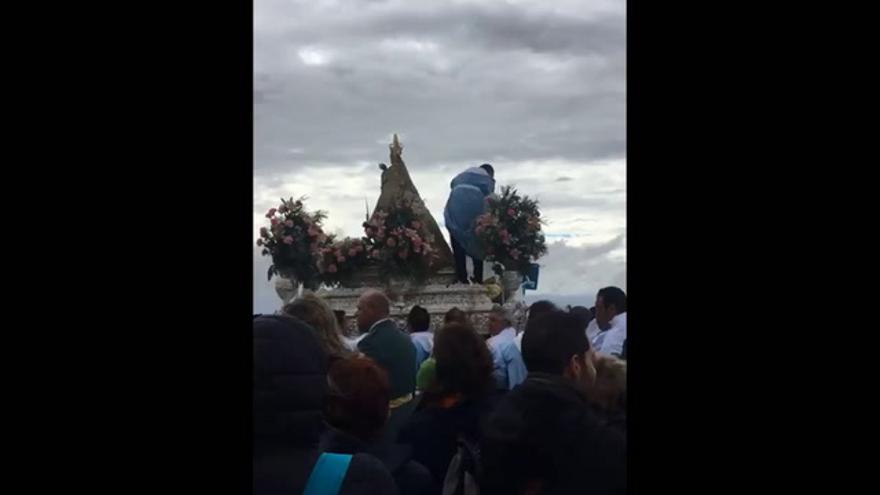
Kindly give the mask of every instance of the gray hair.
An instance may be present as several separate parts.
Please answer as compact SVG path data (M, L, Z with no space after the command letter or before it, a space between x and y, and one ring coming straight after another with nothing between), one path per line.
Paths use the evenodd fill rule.
M511 312L507 309L502 306L495 304L491 309L490 313L498 315L508 326L512 326L514 321Z

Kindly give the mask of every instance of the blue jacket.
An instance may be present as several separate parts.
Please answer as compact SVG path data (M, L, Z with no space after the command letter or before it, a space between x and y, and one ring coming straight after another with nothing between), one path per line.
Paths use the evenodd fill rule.
M444 212L444 221L452 237L463 246L467 254L477 259L483 259L483 253L477 242L473 231L475 219L485 211L485 198L494 192L495 182L483 168L473 167L457 175L451 182L451 191Z

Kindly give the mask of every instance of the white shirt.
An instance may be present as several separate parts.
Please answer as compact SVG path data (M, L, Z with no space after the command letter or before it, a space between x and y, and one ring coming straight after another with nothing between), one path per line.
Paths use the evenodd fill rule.
M588 325L586 330L586 334L588 341L592 344L597 336L601 331L595 318L593 318Z
M502 343L507 341L514 340L516 336L515 328L509 327L501 331L497 334L487 339L487 343L490 348L496 349L500 347Z
M350 351L354 352L358 352L358 342L366 336L366 334L362 334L355 337L343 337L343 341L346 346Z
M625 312L614 317L610 322L611 328L608 330L597 335L593 347L597 353L620 356L623 351L623 345L626 339L626 332L627 320Z
M493 374L499 389L510 390L525 380L527 373L521 354L516 345L516 330L512 327L508 327L487 340L487 345L491 353L493 361Z
M416 369L418 370L421 365L431 354L433 347L433 333L429 331L425 331L421 332L414 332L409 335L416 349Z
M517 348L521 353L522 350L522 340L524 333L525 332L521 332L514 337L514 342Z

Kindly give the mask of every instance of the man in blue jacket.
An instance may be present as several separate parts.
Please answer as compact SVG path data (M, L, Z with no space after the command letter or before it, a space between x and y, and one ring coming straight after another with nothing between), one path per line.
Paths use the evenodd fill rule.
M483 255L474 233L474 220L485 211L485 198L494 192L495 184L493 167L489 163L476 167L470 168L457 175L451 182L451 191L443 213L446 226L449 231L455 263L456 275L459 282L467 284L466 256L471 256L474 267L473 282L482 283L483 275Z

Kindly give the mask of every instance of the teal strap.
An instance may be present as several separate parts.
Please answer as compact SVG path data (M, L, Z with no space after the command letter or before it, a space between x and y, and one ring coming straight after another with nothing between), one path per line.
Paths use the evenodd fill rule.
M340 489L353 455L345 454L323 453L318 459L311 473L306 485L303 495L337 495Z

